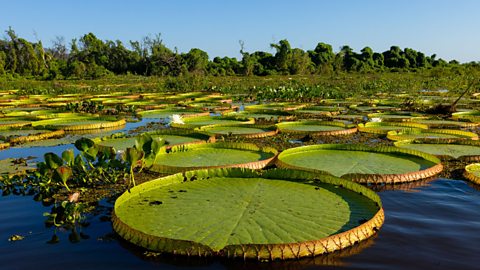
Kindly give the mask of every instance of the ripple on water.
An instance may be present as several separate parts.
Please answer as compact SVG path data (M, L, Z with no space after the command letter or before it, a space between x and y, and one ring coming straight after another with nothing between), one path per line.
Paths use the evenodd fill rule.
M382 199L386 215L384 224L373 247L358 255L346 259L352 268L392 269L478 269L480 246L480 193L464 181L445 179L437 179L426 186L407 191L385 191L379 193Z

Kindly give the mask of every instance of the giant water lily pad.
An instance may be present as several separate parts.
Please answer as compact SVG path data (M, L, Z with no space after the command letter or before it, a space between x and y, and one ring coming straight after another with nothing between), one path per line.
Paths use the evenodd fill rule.
M373 191L349 181L326 175L286 170L278 170L259 172L241 169L218 169L194 171L165 177L135 187L118 198L115 204L113 218L113 227L118 234L133 243L151 250L183 255L236 257L266 260L297 258L327 253L350 246L373 235L383 223L383 212L379 197Z
M276 103L264 104L260 104L245 106L245 110L250 111L258 111L256 112L268 111L272 112L273 111L291 111L299 109L307 106L307 104L292 103L288 103L287 102L283 103Z
M412 119L412 121L418 123L427 125L430 128L450 128L454 127L469 128L474 127L480 125L480 123L467 122L461 121L448 120L434 119Z
M20 159L8 158L6 159L0 160L0 174L6 174L10 175L22 173L28 170L33 170L36 168L28 161L30 160L22 158Z
M297 114L307 115L316 116L330 116L337 115L342 111L346 109L344 107L332 106L311 106L297 110L293 111Z
M286 122L278 123L277 126L282 133L299 134L322 135L345 135L357 132L357 127L347 125L343 122L329 121L297 121L295 122Z
M191 117L183 119L183 124L172 123L172 126L178 128L197 128L205 126L214 126L212 125L221 126L235 125L246 124L254 124L255 120L253 119L244 119L244 120L233 117L208 116L201 116L199 117Z
M472 132L463 131L459 130L445 129L430 129L426 130L418 129L406 129L399 131L389 131L387 134L387 138L394 141L405 140L423 139L424 140L441 140L445 139L452 140L466 140L464 139L478 140L478 135Z
M385 135L390 131L399 131L406 128L428 129L428 126L423 124L418 123L404 122L366 122L368 123L358 125L358 131L363 132L377 134L385 134Z
M43 133L51 131L49 130L44 130L26 129L12 129L8 130L1 130L0 133L0 139L4 141L8 141L10 139L19 137L23 136L27 136L40 134Z
M400 122L408 120L415 118L420 119L421 115L415 113L407 112L387 112L383 113L374 113L368 114L368 117L372 119L375 118L383 120L381 121L391 122L395 122L400 121Z
M395 143L396 146L402 148L415 150L420 151L434 155L443 159L453 158L457 159L472 160L480 160L480 143L476 141L457 141L449 143L435 142L427 142L420 140L416 140L412 141L400 141Z
M171 149L164 147L160 151L153 163L151 170L168 173L205 168L241 167L255 169L260 169L268 165L276 155L277 151L272 148L260 148L254 144L244 143L209 143L205 144L183 145L171 147Z
M480 163L473 163L475 164L470 164L465 167L465 172L464 174L466 178L475 183L480 185Z
M52 119L36 121L32 123L32 126L39 128L53 129L55 130L62 129L66 131L73 131L99 129L111 128L116 127L123 127L126 123L125 119L118 119L114 117L103 117L81 116L76 116L74 117L56 118Z
M204 116L208 116L210 112L206 112L201 110L197 110L180 108L175 108L177 109L162 109L143 111L138 113L142 118L155 119L167 119L172 117L172 115L180 115L183 117Z
M153 132L149 133L153 139L161 140L170 147L176 145L195 143L206 143L210 137L206 135L193 133L186 135L159 134L158 134ZM99 145L113 148L118 151L125 151L129 147L134 147L137 137L133 137L117 136L113 135L113 136L95 139L95 142Z
M19 128L27 126L30 126L32 122L31 121L19 118L11 117L7 117L9 118L0 118L0 130L11 129L15 128Z
M452 116L455 119L466 119L473 122L480 122L480 111L468 111L466 112L461 112L453 113Z
M246 119L254 118L255 120L272 121L283 121L292 120L296 117L295 116L286 111L272 111L274 112L267 111L263 112L247 111L240 111L242 112L237 112L226 114L229 116L241 118Z
M249 138L260 138L269 136L273 136L277 134L277 129L275 126L271 127L265 126L247 125L225 126L212 126L207 126L198 130L205 132L209 134L220 136L235 136Z
M407 182L427 178L435 175L442 171L443 167L439 159L434 156L417 151L402 149L394 147L384 146L372 148L362 145L338 144L322 144L293 148L283 151L278 157L277 166L287 168L301 169L311 171L322 171L358 182L367 183L396 183Z

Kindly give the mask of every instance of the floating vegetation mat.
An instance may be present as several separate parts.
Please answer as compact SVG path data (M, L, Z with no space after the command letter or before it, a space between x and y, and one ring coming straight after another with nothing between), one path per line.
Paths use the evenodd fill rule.
M478 140L478 135L472 132L463 131L459 130L445 129L409 129L404 129L400 131L389 131L387 134L387 138L394 141L407 140L421 139L425 141L432 140L441 140L445 139L452 140L468 140L466 139L474 140Z
M468 165L465 168L464 176L471 181L475 183L480 185L480 163L476 163Z
M206 168L215 168L238 167L254 169L260 169L266 166L273 160L278 151L270 147L260 148L254 144L246 143L208 143L206 144L195 144L175 146L169 149L165 147L161 149L153 163L151 170L164 173L171 173Z
M282 133L299 134L306 134L322 136L333 135L346 135L354 133L358 130L356 127L348 125L342 122L328 121L298 121L294 122L286 122L278 123L277 126Z
M414 150L385 146L377 147L373 148L362 145L346 144L322 144L293 148L283 151L278 157L277 162L277 166L284 168L300 169L304 170L325 172L360 183L391 184L414 181L431 177L441 172L443 167L439 159L434 156Z
M326 175L288 170L272 170L261 172L242 169L217 169L194 171L165 177L142 184L121 195L115 203L113 217L113 228L120 236L133 243L153 251L192 256L219 256L233 258L264 260L287 259L298 258L328 253L348 247L368 238L379 230L384 220L384 215L380 199L377 194L367 188L349 181Z
M427 153L434 155L442 159L460 159L468 161L480 161L480 142L476 141L462 140L464 141L453 141L449 143L444 142L440 141L439 142L431 141L427 142L423 140L415 140L411 141L399 141L394 143L397 147L421 151Z

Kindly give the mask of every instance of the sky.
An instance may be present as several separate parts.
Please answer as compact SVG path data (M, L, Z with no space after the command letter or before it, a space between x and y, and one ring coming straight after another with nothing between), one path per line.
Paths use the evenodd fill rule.
M318 42L330 43L336 52L342 45L348 45L358 52L367 45L377 52L382 52L394 45L404 48L408 47L449 61L454 59L461 62L480 61L480 0L294 0L128 0L14 0L0 0L0 36L5 36L5 31L11 26L20 37L33 41L40 39L47 48L57 36L63 36L67 42L90 32L103 40L120 40L127 44L129 40L141 40L144 36L160 34L165 45L172 49L176 48L181 52L187 52L192 48L199 48L207 52L211 58L218 56L240 57L239 39L244 42L245 50L251 52L259 50L273 52L269 45L286 38L292 46L307 50L314 49Z

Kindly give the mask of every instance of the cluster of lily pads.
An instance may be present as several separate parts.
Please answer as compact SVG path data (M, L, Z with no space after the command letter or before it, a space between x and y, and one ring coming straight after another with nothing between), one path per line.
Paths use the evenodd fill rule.
M127 121L147 120L155 123L141 132L117 133L78 139L74 144L77 154L71 148L60 154L46 153L42 162L20 174L6 170L1 185L4 193L31 190L38 196L50 196L61 191L70 193L100 186L123 184L127 191L117 199L112 217L114 230L121 236L135 244L154 251L185 255L237 257L264 260L298 258L332 252L355 244L374 235L383 224L384 216L380 197L368 187L375 185L392 185L433 178L444 170L443 160L461 160L469 164L480 160L480 145L478 141L479 112L468 108L478 106L478 99L466 100L462 112L442 117L402 110L401 97L380 95L378 99L364 101L346 100L319 100L313 104L269 102L241 103L238 97L198 92L180 94L162 93L117 93L93 96L81 95L19 97L13 92L4 95L17 105L9 108L4 102L3 116L0 120L0 136L6 147L23 144L25 148L32 141L65 136L79 130L102 130L123 127ZM49 216L53 224L75 223L78 219L78 202L63 199ZM480 184L480 163L466 165L465 178ZM147 171L167 176L136 185L135 176ZM258 143L272 141L285 137L287 147L280 149ZM354 143L358 136L370 136L374 146ZM449 96L425 96L423 100L448 101ZM342 141L342 143L321 143L327 140ZM19 168L10 160L6 161L12 167ZM293 147L295 142L306 145ZM381 140L383 144L375 144L375 140ZM136 108L124 111L118 108Z

